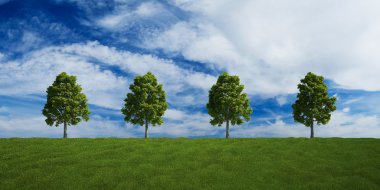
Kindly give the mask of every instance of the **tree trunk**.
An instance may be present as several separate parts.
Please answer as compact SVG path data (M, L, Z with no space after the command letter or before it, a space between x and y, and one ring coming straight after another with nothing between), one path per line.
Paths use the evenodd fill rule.
M311 128L311 133L310 138L314 138L314 132L313 128L314 122L313 122L310 128Z
M67 124L68 123L64 122L64 133L63 138L67 138Z
M146 120L145 122L145 138L148 138L148 133L147 135L148 129L148 124Z
M226 139L230 138L229 137L229 120L227 120L226 125Z

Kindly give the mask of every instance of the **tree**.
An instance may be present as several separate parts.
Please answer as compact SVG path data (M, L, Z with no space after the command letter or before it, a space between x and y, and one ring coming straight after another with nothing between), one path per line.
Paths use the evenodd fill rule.
M152 73L148 72L148 73L142 76L137 76L134 80L134 84L131 84L130 87L131 92L127 94L125 101L124 99L125 104L121 111L125 116L124 120L131 123L135 125L138 124L142 126L145 125L145 138L148 138L148 124L157 125L161 125L163 122L162 116L163 116L165 111L168 107L166 100L166 95L164 90L162 84L158 84L156 77Z
M323 76L319 76L309 72L304 79L301 79L301 83L298 86L299 91L296 102L292 105L293 111L293 116L295 121L303 124L311 129L311 133L310 138L314 138L314 123L316 122L317 125L323 124L324 125L328 123L331 117L331 112L335 111L336 109L335 105L336 99L335 97L328 97L328 88L324 81Z
M64 125L64 133L63 138L67 138L67 126L73 125L77 125L82 119L88 122L90 114L86 96L82 91L81 86L76 83L76 77L69 75L64 72L58 75L52 85L47 88L47 101L42 111L43 115L47 118L45 121L50 127L54 125L57 127L63 123Z
M235 124L239 125L246 121L250 121L250 115L253 111L250 106L248 97L246 93L242 93L244 85L240 84L240 80L238 76L231 76L225 72L219 76L216 84L212 86L211 90L209 92L209 101L207 105L208 112L211 117L210 123L215 126L216 125L221 126L226 121L226 138L229 138L229 124L235 125Z

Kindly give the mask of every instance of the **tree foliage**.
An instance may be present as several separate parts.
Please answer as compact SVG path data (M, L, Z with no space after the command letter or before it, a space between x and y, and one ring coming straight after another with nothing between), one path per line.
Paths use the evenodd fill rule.
M324 125L328 123L331 117L331 112L335 111L336 109L335 105L336 99L335 97L328 97L328 88L324 81L323 76L319 76L309 72L301 81L298 85L299 93L298 93L296 102L292 105L293 111L293 116L295 121L303 124L308 127L311 127L311 137L312 139L314 136L313 128L315 121L317 125Z
M127 94L125 101L124 99L125 104L121 111L125 116L124 120L133 124L145 125L145 138L147 138L147 132L149 123L153 125L161 125L163 122L162 116L168 107L166 100L166 95L164 90L162 84L158 84L156 77L152 73L148 72L148 73L142 76L137 76L134 80L134 84L131 84L130 87L131 92Z
M242 124L245 121L250 121L250 115L253 111L249 103L249 99L246 93L243 93L244 85L240 84L240 80L238 76L231 76L226 73L224 73L219 76L216 84L212 86L211 90L209 92L209 101L207 105L208 113L212 118L210 121L211 124L221 126L226 121L226 138L229 138L229 122L233 125L237 124L238 125Z
M76 83L76 77L69 75L64 72L58 75L52 85L47 88L47 100L42 112L46 118L45 122L50 126L55 125L57 128L60 124L64 124L64 138L67 138L66 129L67 125L77 125L82 119L88 122L90 112L88 107L86 95L80 91L82 91L81 86Z

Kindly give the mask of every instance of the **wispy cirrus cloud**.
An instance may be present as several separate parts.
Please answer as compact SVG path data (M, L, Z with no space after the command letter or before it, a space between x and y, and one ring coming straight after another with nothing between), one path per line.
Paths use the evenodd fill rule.
M207 91L216 80L214 76L198 72L188 71L176 66L172 61L158 58L150 55L136 54L125 51L121 51L102 45L97 42L91 42L83 44L77 44L62 46L52 46L28 53L25 57L0 64L0 70L2 81L0 87L2 95L43 94L58 73L65 71L78 77L78 81L82 86L84 91L88 96L90 103L101 106L112 108L120 108L124 96L128 90L129 85L132 81L132 77L136 75L142 75L150 71L156 74L160 82L163 83L168 94L168 99L169 103L198 104L203 101L195 98L200 95L206 96ZM123 75L117 74L112 71L113 66L125 72L127 75ZM192 92L194 93L180 94L184 91L187 91L192 88L199 89ZM192 97L186 103L186 97Z
M94 22L99 26L107 29L114 30L128 30L132 26L139 23L144 24L144 22L140 22L138 21L145 20L159 24L159 20L163 19L163 17L170 18L170 17L175 18L161 4L157 2L143 2L136 7L127 6L129 5L126 3L115 7L115 10L104 16L98 19Z

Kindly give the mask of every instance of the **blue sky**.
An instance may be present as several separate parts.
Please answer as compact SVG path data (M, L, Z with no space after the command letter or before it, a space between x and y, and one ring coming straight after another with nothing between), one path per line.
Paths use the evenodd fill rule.
M156 1L111 0L107 1L83 0L0 0L0 137L61 137L64 129L47 126L41 113L45 100L45 90L54 80L56 75L63 71L76 76L89 100L91 115L91 120L69 128L68 137L142 137L144 131L142 127L124 123L120 110L123 105L123 100L134 77L152 71L163 84L169 105L164 117L165 122L162 126L149 128L150 137L224 137L225 127L211 127L205 105L208 99L208 90L216 81L218 75L225 71L240 77L250 98L254 111L250 122L231 128L231 137L309 137L309 128L293 122L291 105L295 100L298 82L308 71L325 76L330 95L338 98L337 107L329 124L317 127L315 131L316 137L380 137L380 53L380 2L373 0L339 0L335 1L321 0L300 1L292 0L277 1L271 0L234 1L222 0L178 0Z

